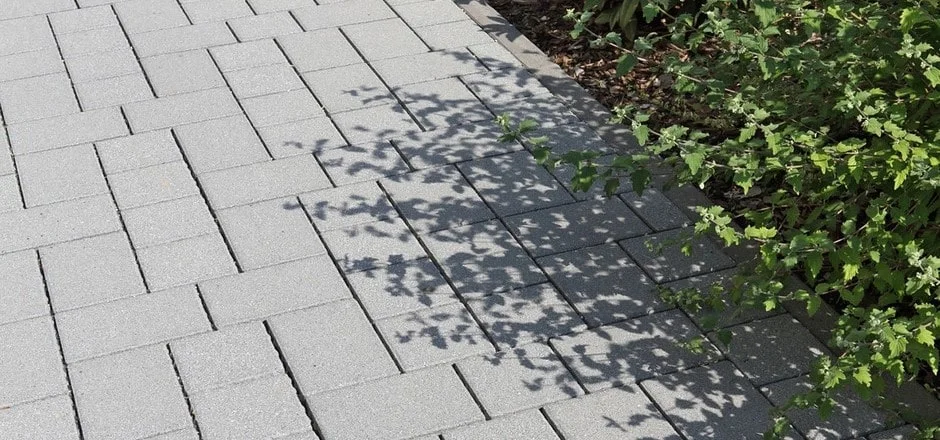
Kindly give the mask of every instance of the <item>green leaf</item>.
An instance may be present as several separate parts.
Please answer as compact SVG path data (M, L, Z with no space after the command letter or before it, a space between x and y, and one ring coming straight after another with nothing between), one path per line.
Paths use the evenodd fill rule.
M821 270L823 262L823 256L822 252L815 251L807 254L804 259L806 267L807 268L812 279L816 279L818 276Z
M690 173L694 176L697 175L703 164L705 159L705 151L701 148L695 148L695 149L683 152L681 155L689 169Z
M853 374L853 377L857 383L866 387L870 387L872 382L872 378L869 367L866 365L860 365Z
M633 172L630 177L631 179L632 189L638 194L642 194L643 190L648 186L651 180L651 174L646 168L642 168Z
M935 342L935 338L933 333L925 326L921 326L918 330L916 337L916 341L929 347L933 347Z
M639 145L641 146L645 145L648 141L650 132L649 128L645 125L636 125L633 129L633 133L636 138Z
M647 23L651 23L654 18L658 15L660 10L659 6L652 1L646 1L642 9L644 19Z
M925 77L930 81L932 87L937 87L940 83L940 69L933 67L929 67L924 73Z
M626 53L619 58L616 68L616 75L619 77L623 76L630 72L635 66L639 60L631 53Z
M777 19L777 12L773 1L765 0L758 0L754 2L755 8L755 12L763 27L767 27Z
M764 239L769 239L775 237L777 234L777 230L774 228L763 227L747 226L745 229L745 237L749 238Z

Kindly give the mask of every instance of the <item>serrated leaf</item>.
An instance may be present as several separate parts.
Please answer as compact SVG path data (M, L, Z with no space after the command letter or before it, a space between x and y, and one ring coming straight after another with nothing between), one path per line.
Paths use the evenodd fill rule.
M812 252L806 255L805 260L806 267L810 274L812 279L817 278L821 270L823 262L823 256L821 252Z
M916 341L929 347L933 346L935 342L935 338L932 331L931 331L924 326L920 327L916 335Z
M632 189L638 194L642 195L643 190L648 186L651 180L651 173L647 169L643 168L635 171L631 174L631 181Z
M623 76L630 72L635 66L639 60L631 53L627 53L619 58L616 68L616 75L619 77Z
M860 365L853 374L853 377L857 383L866 387L870 387L872 382L872 377L868 365Z
M649 23L659 14L659 6L652 1L647 1L643 6L642 10L643 12L643 17L646 22Z
M807 307L807 312L810 317L814 316L818 311L821 304L821 297L814 295L811 296L806 299Z
M925 77L930 81L932 87L937 87L940 83L940 69L933 67L929 67L924 73Z
M765 239L769 239L775 237L778 231L774 228L763 227L747 226L745 229L745 237L750 238Z
M639 145L644 146L648 142L650 131L648 127L644 125L638 125L633 129L633 133L636 138Z

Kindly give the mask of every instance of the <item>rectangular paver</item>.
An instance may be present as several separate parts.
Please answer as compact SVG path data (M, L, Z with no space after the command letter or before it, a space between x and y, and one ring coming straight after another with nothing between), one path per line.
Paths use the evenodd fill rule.
M158 290L226 276L236 272L236 267L222 237L216 232L205 235L181 240L138 250L138 257L143 273L151 289Z
M54 13L49 15L49 19L55 33L60 35L75 32L110 26L119 24L111 7L104 6L97 6Z
M105 171L109 175L142 168L174 162L182 161L182 157L171 132L167 130L160 130L97 142L95 145Z
M142 59L141 64L158 96L162 97L227 86L224 80L212 59L204 49L159 55Z
M555 433L550 425L538 410L529 410L502 417L497 418L484 422L480 422L446 432L442 435L445 440L556 440L560 439Z
M69 79L65 73L55 73L48 75L32 77L10 81L0 83L0 100L3 104L4 117L7 123L12 124L31 120L42 119L76 113L80 110Z
M282 124L314 118L321 117L326 114L308 90L304 89L291 91L249 98L241 101L245 111L255 127L259 129L266 126Z
M191 397L193 412L202 434L207 438L278 438L282 436L300 432L312 432L311 423L299 401L296 392L291 385L290 379L285 375L277 375L252 380L196 394Z
M420 259L371 270L349 274L347 278L354 291L372 318L376 320L406 313L424 310L458 301L456 294L444 280L436 266L428 259Z
M266 161L270 159L258 136L244 115L237 115L229 117L200 122L179 127L174 130L188 163L196 174Z
M364 62L354 48L337 28L326 29L282 36L277 39L293 66L302 72L345 66Z
M235 71L226 72L225 76L234 93L239 99L290 91L305 88L304 84L291 66L282 64L274 64L265 66L253 67Z
M208 49L222 72L274 64L285 64L287 61L274 41L269 39L219 46Z
M200 194L199 190L185 162L177 161L137 169L110 175L108 179L116 201L119 207L123 210Z
M67 59L92 54L125 49L129 47L128 41L121 27L116 23L111 26L96 28L68 34L60 35L57 38L63 58Z
M305 73L304 78L316 96L329 112L339 112L393 103L395 99L390 92L367 64L360 63L320 70Z
M490 219L495 216L455 167L451 166L421 171L388 178L382 181L382 185L388 192L390 197L402 212L406 220L417 230L423 232L431 232Z
M56 48L48 48L32 52L27 52L8 55L0 56L0 64L4 65L4 70L0 72L0 82L8 81L63 72L65 67Z
M115 231L119 231L121 227L116 208L108 195L96 196L27 209L0 213L0 229L5 232L0 238L0 253L29 249Z
M468 300L468 305L482 323L501 350L506 350L525 343L580 331L586 328L584 322L552 285L545 283L508 292Z
M194 24L226 20L253 15L252 10L246 2L242 0L204 0L200 1L183 3L182 5L187 15Z
M199 236L212 233L217 231L217 226L203 199L197 195L186 197L121 211L130 238L135 248L143 248Z
M465 161L470 159L490 156L522 150L524 146L514 141L506 142L498 140L502 133L495 124L489 123L463 125L442 130L433 131L392 139L394 143L413 167L421 169Z
M392 138L420 132L420 128L401 105L397 104L382 104L377 106L348 111L332 115L333 119L341 133L348 139L351 144L357 144L375 140Z
M227 89L217 88L208 90L170 96L152 100L127 104L124 108L128 121L135 132L146 131L208 120L239 114L241 110L232 95Z
M485 71L487 69L470 52L464 49L437 51L382 60L378 61L373 64L380 76L392 87L441 79Z
M364 182L362 183L327 189L302 194L299 198L309 216L320 231L329 231L398 217L397 212L379 186L374 182Z
M56 47L56 42L47 20L42 16L20 18L3 22L4 26L0 30L0 56L15 54Z
M634 259L657 283L673 281L687 277L729 268L735 265L734 260L727 256L707 237L701 237L693 238L693 231L689 228L661 232L647 236L626 240L620 243ZM687 240L691 240L691 254L687 255L681 251L682 244Z
M268 126L260 128L258 132L273 157L278 158L309 154L313 154L348 145L342 137L331 120L325 117L309 119Z
M571 400L552 404L545 407L545 413L566 440L643 440L647 439L682 440L654 405L637 386L631 385L612 389Z
M139 64L131 49L128 47L115 50L90 54L69 58L65 61L71 80L77 85L83 83L139 73L141 69Z
M114 9L124 28L130 34L134 34L189 25L189 21L177 1L173 0L125 0L114 4Z
M352 272L386 266L425 257L425 252L406 225L398 218L372 222L335 230L328 231L323 233L323 239L342 269Z
M180 377L187 392L194 394L260 377L282 374L284 370L277 353L263 324L258 322L228 327L214 332L189 337L169 343L179 371Z
M30 250L0 255L0 285L6 286L4 290L0 292L0 324L32 318L49 314L49 308L45 293L42 275L40 271L37 255L35 251Z
M219 222L231 245L236 258L244 269L249 270L316 255L325 254L326 250L296 199L278 199L217 211Z
M302 155L201 174L199 179L205 191L211 206L215 209L220 209L288 196L330 187L330 183L314 157L310 155Z
M119 108L106 108L35 121L9 125L10 143L14 153L21 154L46 150L124 136L130 133Z
M825 420L821 419L815 408L795 409L788 412L787 416L794 426L806 439L817 440L833 438L859 438L862 434L878 431L890 426L888 419L890 415L886 412L878 411L863 400L849 388L835 391L833 410L830 417ZM794 395L811 391L812 385L808 377L797 377L768 385L760 389L775 406L785 405Z
M381 0L351 0L337 4L329 4L296 9L293 11L296 18L306 31L334 27L352 24L381 20L395 17L394 12Z
M17 168L24 197L27 207L47 204L95 195L108 193L108 188L94 148L88 144L17 156Z
M455 78L446 78L439 80L407 85L396 88L395 93L423 127L427 129L437 129L482 121L490 121L494 119L493 115L463 83Z
M321 164L332 180L336 185L341 186L364 181L375 180L387 176L402 174L409 171L409 167L397 152L392 143L380 141L354 145L329 150L317 154Z
M0 431L13 438L25 439L52 438L66 440L76 440L80 438L71 399L67 394L51 398L14 406L6 409L0 413Z
M429 51L428 47L418 37L400 18L391 19L359 24L344 26L343 30L346 35L367 60L373 61L382 59L423 53Z
M18 404L67 393L69 391L51 317L40 317L18 322L0 325L0 341L2 341L3 355L0 359L0 406L5 408Z
M139 56L143 57L190 50L207 48L236 42L235 37L223 22L212 22L178 27L131 35L131 41Z
M233 32L239 41L249 41L274 37L303 31L298 25L291 15L286 12L276 12L267 14L255 15L233 19L227 22Z
M375 324L384 337L391 351L405 371L411 371L438 364L446 363L477 354L489 354L494 352L494 348L463 304L455 303L434 308L430 308L380 320Z
M457 165L470 182L496 212L501 215L510 215L567 203L575 201L562 186L542 167L536 163L534 158L526 151L477 160Z

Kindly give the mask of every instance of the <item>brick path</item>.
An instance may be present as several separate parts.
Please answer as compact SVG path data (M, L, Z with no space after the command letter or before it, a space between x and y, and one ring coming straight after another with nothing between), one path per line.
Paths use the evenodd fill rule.
M663 193L623 194L609 200L568 190L566 173L538 167L523 144L498 142L493 113L535 114L558 150L584 147L614 151L450 0L79 0L0 0L0 325L0 437L7 439L409 439L755 439L767 424L767 410L803 385L812 355L827 350L810 331L787 314L749 316L730 322L739 344L734 350L713 346L696 355L675 344L701 333L696 317L666 306L652 290L654 284L685 285L725 278L736 263L708 242L699 242L695 256L650 253L645 241L669 239L687 230L689 220ZM793 424L808 438L854 437L890 428L882 415L849 396L834 418L822 424L803 413Z

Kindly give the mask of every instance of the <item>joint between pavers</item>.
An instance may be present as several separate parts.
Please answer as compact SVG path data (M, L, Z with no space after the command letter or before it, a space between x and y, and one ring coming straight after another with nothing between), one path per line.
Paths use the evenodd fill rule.
M561 440L567 440L553 420L549 417L544 407L538 408L538 410L542 417L550 427L557 437Z
M273 332L268 321L264 320L262 323L266 331L284 369L286 374L290 380L291 384L295 391L298 399L304 409L305 413L309 420L312 429L318 438L324 438L321 430L313 414L312 409L302 391L287 361L286 357Z
M71 77L68 66L66 62L59 43L58 38L52 25L50 16L46 14L46 21L52 34L59 56L62 61L65 72L70 84L75 99L80 112L84 111L81 100L78 97L74 82Z
M131 52L135 59L138 67L148 86L151 92L152 96L157 97L156 91L150 79L143 68L140 57L130 39L129 34L119 16L117 13L113 3L109 7L125 38L127 45L131 50ZM128 121L129 132L133 134L133 130L131 130ZM123 114L123 106L121 106L122 112Z
M486 421L492 420L492 417L483 405L479 398L473 391L465 377L456 364L451 364L452 367L462 384L477 406L483 415Z
M176 378L183 396L195 430L196 430L198 438L202 439L203 437L195 412L193 405L183 382L181 374L171 347L168 342L165 347L169 356Z
M21 208L26 209L25 196L23 190L22 180L19 174L16 160L16 156L13 151L8 128L6 121L4 117L2 103L0 103L0 120L2 123L4 134L8 144L7 149L13 168L13 173L16 179L19 198Z
M251 121L241 102L235 94L228 79L223 72L211 50L207 51L210 59L222 78L229 92L241 111L242 115L248 120L251 127L256 136L259 140L264 148L268 158L273 160L274 156L267 144L263 142L259 131ZM177 143L179 146L182 153L182 145L177 139ZM174 132L174 138L176 138L175 130Z
M195 286L198 297L210 324L210 328L214 331L219 330L210 311L204 296L198 283Z

